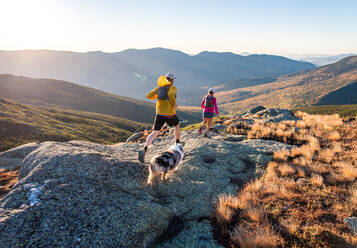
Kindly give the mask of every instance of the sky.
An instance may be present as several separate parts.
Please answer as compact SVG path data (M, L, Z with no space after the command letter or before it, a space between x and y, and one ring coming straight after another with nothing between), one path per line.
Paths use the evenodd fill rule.
M236 53L259 53L284 55L299 54L324 54L357 53L357 0L341 0L337 1L327 0L244 0L182 0L178 1L132 0L125 1L115 0L0 0L0 50L46 49L76 51L80 52L93 51L116 52L131 48L142 49L156 47L162 47L179 50L191 54L196 54L202 51L228 51Z

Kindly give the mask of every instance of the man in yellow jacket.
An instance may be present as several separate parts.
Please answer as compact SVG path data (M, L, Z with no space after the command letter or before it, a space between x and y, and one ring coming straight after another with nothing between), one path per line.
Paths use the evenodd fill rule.
M145 146L143 150L139 151L138 158L140 162L144 163L145 159L145 155L148 148L152 143L158 135L163 125L166 123L171 127L174 126L175 130L176 143L180 143L180 124L178 119L176 115L176 110L177 106L176 101L176 96L177 88L173 84L175 78L172 73L167 73L165 76L163 75L159 77L158 81L158 85L155 89L148 93L146 97L152 100L156 100L156 115L154 125L154 130L148 137L146 141Z

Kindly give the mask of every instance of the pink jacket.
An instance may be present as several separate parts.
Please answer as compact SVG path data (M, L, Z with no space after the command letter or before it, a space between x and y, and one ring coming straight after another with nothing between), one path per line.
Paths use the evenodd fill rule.
M218 107L217 106L216 99L214 96L212 100L213 107L205 107L205 101L207 96L205 96L202 101L201 104L201 108L204 110L202 111L208 113L206 112L212 113L216 112L217 115L219 115Z

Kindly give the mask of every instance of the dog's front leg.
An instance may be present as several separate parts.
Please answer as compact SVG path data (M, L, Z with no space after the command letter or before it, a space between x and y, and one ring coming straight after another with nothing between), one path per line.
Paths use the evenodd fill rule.
M161 180L165 180L166 178L166 174L168 173L164 172L162 174Z
M148 178L147 183L150 187L152 185L153 175L153 173L151 171L150 169Z

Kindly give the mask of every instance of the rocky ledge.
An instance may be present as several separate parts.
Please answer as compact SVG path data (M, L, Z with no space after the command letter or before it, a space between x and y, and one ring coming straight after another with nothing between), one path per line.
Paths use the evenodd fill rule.
M207 138L201 137L196 130L183 132L182 139L184 143L185 157L178 170L168 175L165 181L157 179L151 188L145 185L148 173L147 166L137 162L137 153L143 146L138 143L124 143L108 146L79 141L73 141L64 143L48 142L27 145L0 154L0 159L5 167L7 163L21 163L19 180L7 195L0 200L0 247L221 247L213 238L209 217L213 210L219 193L234 193L241 188L243 184L261 174L274 151L291 148L290 146L276 141L255 139L248 140L243 136L232 136L220 131L218 126ZM168 148L175 141L172 136L167 135L157 139L150 149L147 156L148 161L154 155Z

